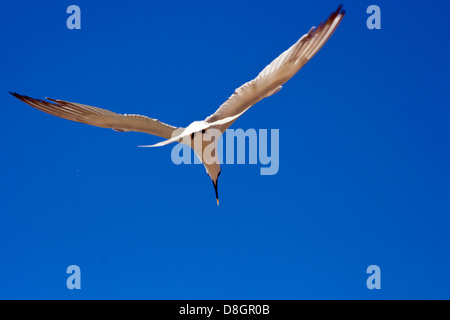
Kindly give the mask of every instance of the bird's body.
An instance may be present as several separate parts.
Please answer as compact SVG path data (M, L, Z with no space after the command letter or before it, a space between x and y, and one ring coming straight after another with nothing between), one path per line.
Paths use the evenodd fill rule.
M261 100L278 92L286 82L296 74L320 49L331 36L339 25L345 13L340 6L326 21L317 28L313 28L293 45L260 72L256 78L239 87L217 111L202 121L194 121L185 128L173 126L163 123L158 120L139 115L119 114L103 109L81 104L47 98L49 101L35 99L15 93L11 93L17 98L39 110L59 117L100 127L113 129L120 132L135 131L155 135L167 139L148 147L162 146L174 142L180 142L193 147L194 151L203 163L214 185L218 205L217 182L221 171L217 153L213 154L213 159L203 159L204 151L217 147L217 139L205 139L204 135L208 135L208 129L215 129L222 133L238 118L253 105ZM192 143L197 135L202 135L200 146Z

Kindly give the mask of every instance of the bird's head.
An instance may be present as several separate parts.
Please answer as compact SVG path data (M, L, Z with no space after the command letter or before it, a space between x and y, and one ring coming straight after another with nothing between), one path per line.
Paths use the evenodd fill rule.
M219 205L218 188L218 179L220 175L221 171L220 166L212 166L208 168L207 167L207 172L212 181L215 191L217 205Z

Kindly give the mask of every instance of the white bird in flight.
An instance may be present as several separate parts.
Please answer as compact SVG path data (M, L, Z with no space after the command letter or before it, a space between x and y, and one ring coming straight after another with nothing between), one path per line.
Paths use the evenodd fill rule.
M185 128L175 127L145 116L132 114L119 114L103 109L91 106L54 99L46 98L50 101L32 98L15 93L10 93L17 98L37 109L58 117L99 127L108 128L121 132L133 131L146 133L164 138L166 140L147 147L163 146L173 142L183 142L193 140L197 134L205 134L207 129L211 128L218 129L223 133L236 119L257 102L278 92L286 82L294 76L323 46L332 35L341 22L345 14L341 5L325 22L320 24L317 28L313 27L293 45L274 60L260 72L258 76L240 87L211 115L202 121L195 121ZM202 152L209 146L209 151L217 146L218 140L205 141L200 148L192 148L204 165L207 173L213 182L218 206L219 204L217 184L221 170L216 151L216 161L203 161ZM192 139L184 139L190 135ZM214 144L211 149L210 144Z

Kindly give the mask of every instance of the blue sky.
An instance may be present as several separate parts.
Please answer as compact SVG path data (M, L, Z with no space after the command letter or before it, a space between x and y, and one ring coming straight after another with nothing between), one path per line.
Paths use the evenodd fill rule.
M335 10L339 3L334 1L17 1L4 3L0 12L0 103L3 117L0 164L0 299L449 299L450 206L449 89L450 84L448 1L343 1L347 16L328 44L278 93L252 107L232 128L280 129L280 171L274 176L260 176L260 165L223 165L219 183L221 206L216 206L213 188L201 165L175 165L170 161L171 147L144 150L136 145L155 143L161 139L141 133L120 133L60 119L35 110L7 93L13 91L38 98L49 97L93 105L118 112L147 115L180 127L210 115L237 87L256 76L273 59ZM366 29L367 7L374 3L381 7L381 30ZM67 7L73 3L81 8L81 30L66 29ZM381 268L381 290L368 290L366 267L376 264ZM67 266L78 265L81 269L81 290L67 290Z

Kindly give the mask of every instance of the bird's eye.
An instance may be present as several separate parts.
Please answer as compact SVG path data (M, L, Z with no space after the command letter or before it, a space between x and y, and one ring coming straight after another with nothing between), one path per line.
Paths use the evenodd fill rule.
M204 128L202 131L202 133L203 135L206 131Z

